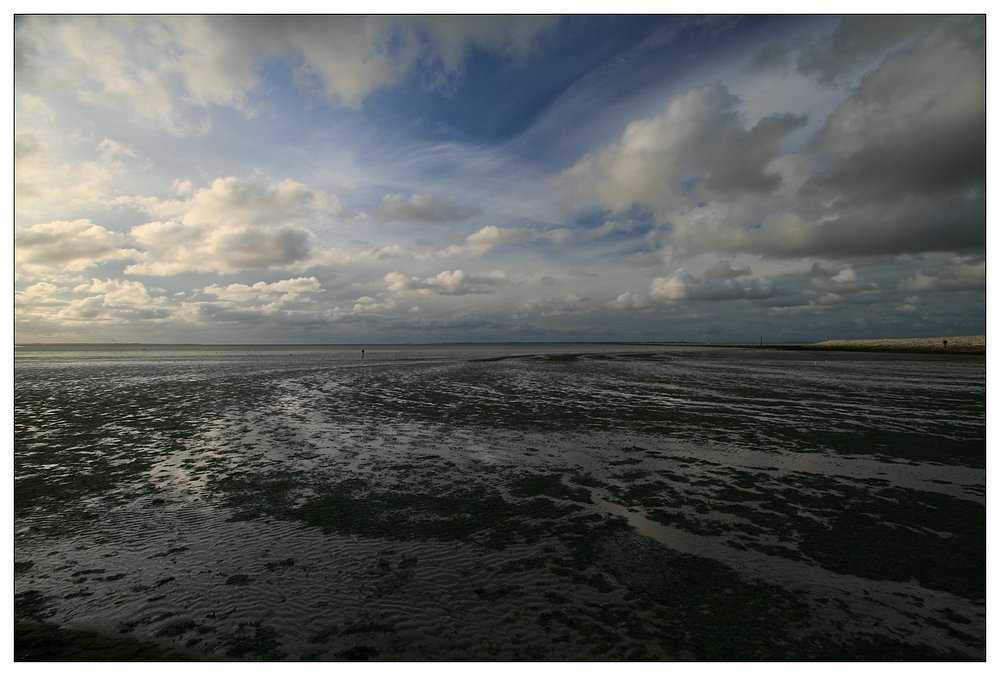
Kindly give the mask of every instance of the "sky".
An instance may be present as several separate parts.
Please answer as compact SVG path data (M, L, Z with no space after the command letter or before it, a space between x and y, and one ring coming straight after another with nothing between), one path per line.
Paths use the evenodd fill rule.
M982 334L986 326L986 17L785 15L641 16L19 16L14 19L14 304L14 340L23 342L372 343L496 341L792 341Z

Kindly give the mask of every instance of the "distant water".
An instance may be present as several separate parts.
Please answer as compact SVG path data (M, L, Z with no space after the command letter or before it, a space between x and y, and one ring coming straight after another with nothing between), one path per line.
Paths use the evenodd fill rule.
M18 348L15 352L15 617L164 643L200 659L378 660L985 660L985 359L601 345L506 345L502 346L364 346L319 348Z

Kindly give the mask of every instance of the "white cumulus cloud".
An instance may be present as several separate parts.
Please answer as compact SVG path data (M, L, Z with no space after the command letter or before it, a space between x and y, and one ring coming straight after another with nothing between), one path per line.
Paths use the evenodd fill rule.
M79 219L71 222L61 221L38 224L28 227L15 227L14 245L15 261L18 266L29 271L58 270L82 270L101 261L126 258L135 253L122 248L126 241L125 236L93 223L88 219Z
M157 201L142 206L148 213L168 219L137 226L130 231L131 239L142 251L138 261L125 271L134 274L170 275L186 271L227 272L249 269L285 268L306 262L314 251L313 234L305 225L324 222L340 212L340 201L334 196L290 180L272 184L229 177L215 180L209 187L198 190L185 199Z
M421 279L417 277L408 278L397 272L391 272L384 277L388 291L395 293L402 293L408 291L417 291L424 294L443 295L483 294L492 293L508 284L509 280L506 274L501 271L495 271L485 276L467 274L464 270L459 269L454 271L443 271L434 276Z
M750 280L749 286L744 286L731 277L698 277L685 272L682 268L669 277L658 277L653 280L649 288L649 297L654 300L667 301L711 301L767 298L774 294L769 281L763 278Z
M468 256L482 256L500 244L521 242L527 239L531 234L529 230L524 228L501 228L494 225L488 225L467 237L463 244L453 244L446 249L438 252L439 257Z
M283 303L295 301L303 302L309 300L309 294L318 292L322 290L321 283L313 276L287 279L271 283L259 282L249 285L235 283L224 286L214 284L202 289L205 294L213 295L222 300L238 302L256 302Z

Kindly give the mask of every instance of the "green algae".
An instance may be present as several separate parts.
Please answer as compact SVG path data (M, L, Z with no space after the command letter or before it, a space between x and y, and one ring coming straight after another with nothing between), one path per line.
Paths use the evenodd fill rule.
M328 532L391 540L399 538L410 540L471 541L495 549L519 542L537 542L547 530L535 521L555 521L579 509L576 505L558 504L543 496L515 503L509 502L494 488L477 484L453 486L443 492L415 492L383 489L357 479L311 485L312 496L300 502L297 497L303 479L241 476L227 478L218 484L224 504L232 510L234 519L251 520L267 516L301 522ZM546 487L563 495L582 497L582 493L574 492L555 479L545 482Z
M294 567L295 565L295 559L290 557L289 558L275 562L269 562L265 564L265 568L270 572L273 572Z
M92 631L62 628L57 625L33 623L16 623L14 634L14 661L75 662L84 662L191 661L191 657L183 653L148 642L142 642L132 638L108 637Z
M220 643L226 647L225 654L230 657L241 658L250 656L261 660L270 661L281 660L287 657L287 653L281 650L280 634L272 627L262 625L260 621L259 622L240 623L236 631L220 636Z

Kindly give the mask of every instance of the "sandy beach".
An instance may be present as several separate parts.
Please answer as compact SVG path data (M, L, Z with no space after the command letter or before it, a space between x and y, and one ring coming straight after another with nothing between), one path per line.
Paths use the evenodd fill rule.
M806 349L816 349L846 351L904 352L921 353L968 354L986 354L986 335L975 335L973 336L955 336L928 338L861 340L829 340L809 345Z

